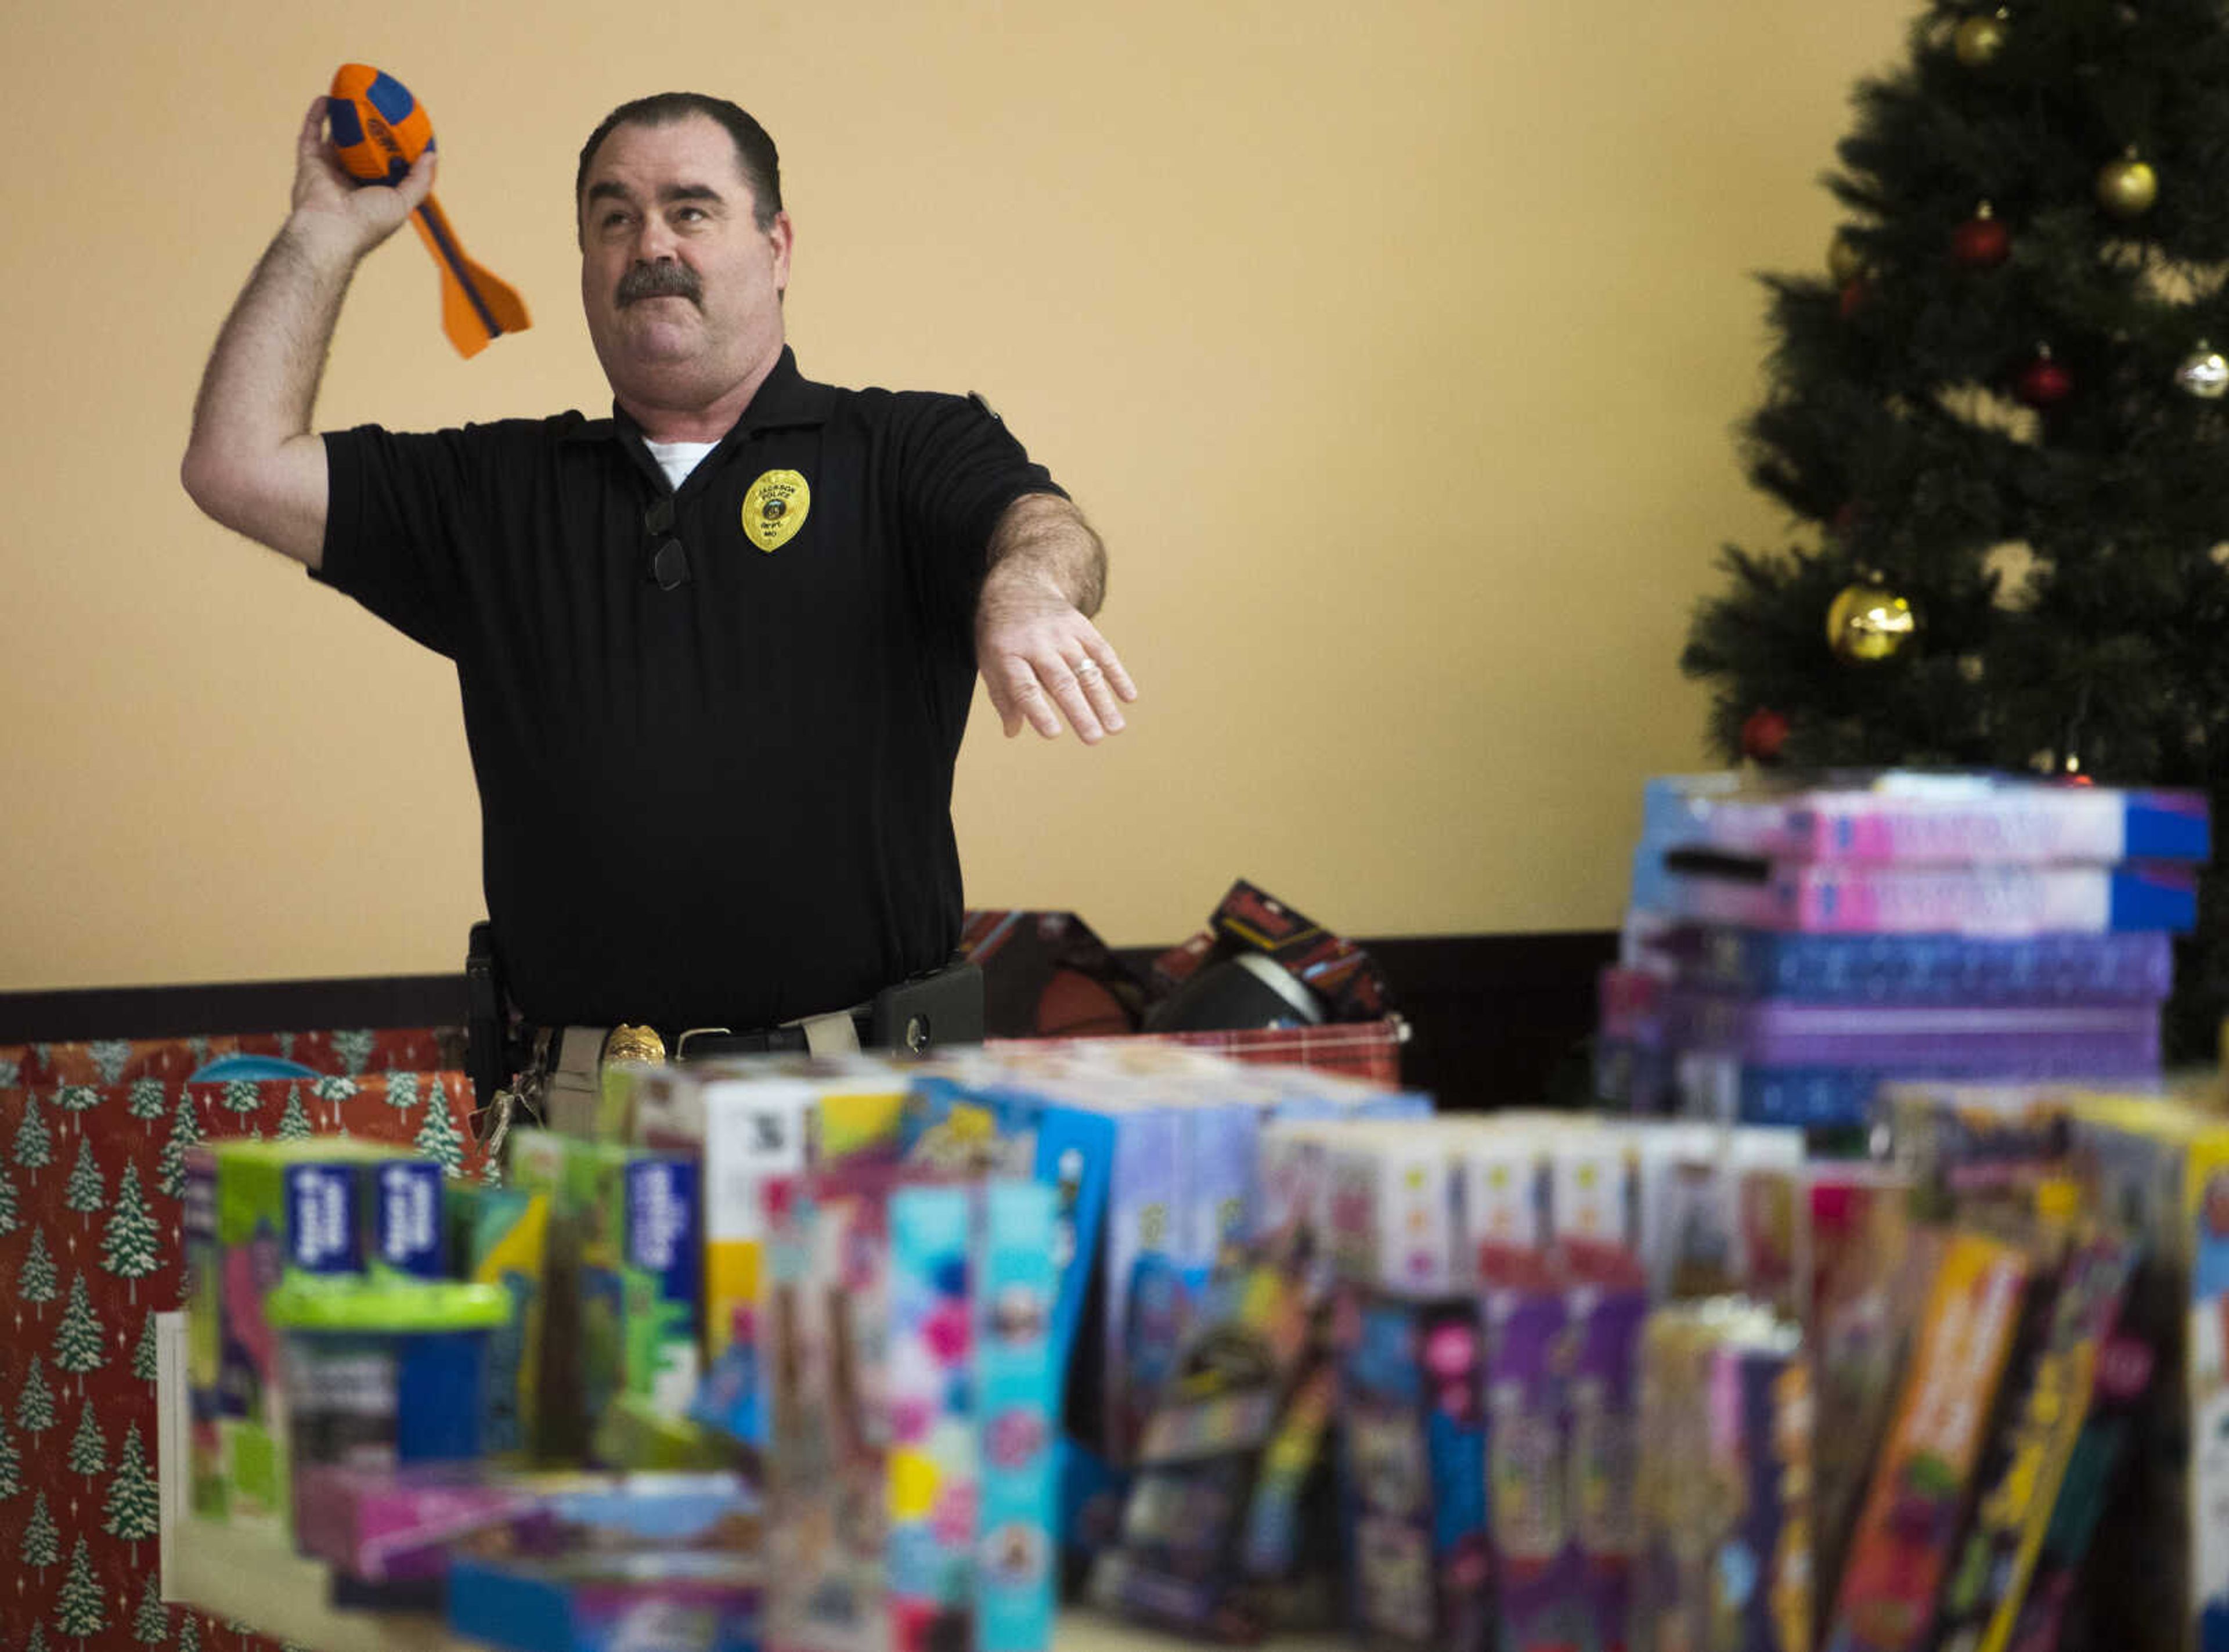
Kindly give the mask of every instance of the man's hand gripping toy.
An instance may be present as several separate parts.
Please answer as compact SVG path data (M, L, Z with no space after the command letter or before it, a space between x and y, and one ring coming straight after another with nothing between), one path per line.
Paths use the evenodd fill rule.
M392 77L367 65L346 64L334 75L326 110L332 143L343 168L360 183L398 183L434 139L430 119L408 90ZM525 305L513 289L466 257L438 202L430 193L411 220L441 274L442 328L460 354L470 358L499 334L525 331L531 324Z

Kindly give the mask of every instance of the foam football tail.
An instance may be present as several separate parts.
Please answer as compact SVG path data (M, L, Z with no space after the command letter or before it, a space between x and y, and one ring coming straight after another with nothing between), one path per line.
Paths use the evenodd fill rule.
M469 359L501 334L526 331L531 324L525 305L515 290L466 257L436 198L430 195L411 219L440 273L443 330L459 353Z

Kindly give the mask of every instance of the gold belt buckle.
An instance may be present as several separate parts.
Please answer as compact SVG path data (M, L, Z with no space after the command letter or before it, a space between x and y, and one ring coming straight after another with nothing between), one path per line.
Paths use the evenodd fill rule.
M643 1025L626 1024L615 1026L607 1036L601 1054L601 1062L629 1061L654 1065L666 1064L668 1058L666 1047L661 1036L654 1028Z

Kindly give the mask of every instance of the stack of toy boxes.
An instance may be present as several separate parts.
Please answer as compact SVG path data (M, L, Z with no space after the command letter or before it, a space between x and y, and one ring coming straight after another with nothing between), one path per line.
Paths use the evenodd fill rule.
M768 1430L768 1644L788 1652L900 1652L948 1645L998 1652L1036 1652L1050 1644L1054 1578L1055 1437L1058 1377L1047 1338L1054 1288L1052 1189L1005 1180L935 1184L883 1165L814 1173L769 1183L765 1321Z
M1716 1259L1739 1280L1738 1170L1797 1160L1798 1132L1622 1123L1551 1113L1392 1122L1295 1122L1265 1129L1262 1141L1263 1233L1283 1253L1322 1254L1349 1294L1341 1399L1358 1617L1367 1637L1386 1646L1613 1647L1623 1639L1637 1540L1634 1513L1637 1345L1653 1283L1673 1276L1679 1250Z
M992 1056L931 1071L917 1081L907 1133L908 1158L935 1157L984 1137L999 1142L995 1163L1057 1189L1060 1282L1053 1325L1055 1351L1069 1372L1063 1531L1084 1544L1110 1536L1127 1469L1159 1386L1171 1368L1193 1302L1214 1269L1256 1231L1257 1138L1266 1121L1323 1116L1416 1117L1429 1113L1429 1099L1306 1070L1248 1065L1179 1046L1119 1042L1002 1047Z
M1934 1643L1983 1647L2106 1644L2165 1647L2197 1642L2188 1591L2206 1572L2197 1481L2202 1453L2184 1462L2191 1393L2176 1359L2196 1281L2184 1218L2205 1174L2202 1138L2214 1128L2191 1109L2150 1096L2099 1098L2061 1087L1909 1085L1889 1088L1881 1098L1894 1152L1915 1186L1914 1209L1949 1226L1909 1230L1907 1254L1940 1256L1917 1359L1862 1525L1850 1543L1839 1591L1845 1646L1905 1644L1926 1628ZM1923 1371L1943 1312L1972 1317L1955 1278L1960 1256L2007 1237L2024 1278L2026 1311L2007 1353L1989 1430L1975 1454L1964 1438L1930 1442ZM1906 1458L1920 1465L1930 1488L1972 1489L1970 1519L1950 1530L1943 1502L1906 1488L1885 1527L1878 1512L1884 1482ZM1980 1372L1952 1371L1978 1409L1990 1392ZM1926 1603L1913 1579L1944 1578L1939 1600Z
M289 1530L290 1453L277 1334L264 1316L267 1296L286 1278L360 1276L376 1268L417 1276L439 1276L445 1270L440 1166L395 1148L350 1141L229 1143L189 1150L185 1165L183 1233L189 1277L189 1455L193 1507L202 1516Z
M2194 868L2210 852L2207 804L2199 793L2120 791L1998 776L1888 772L1749 781L1722 775L1666 777L1649 782L1623 954L1603 993L1616 1014L1606 1023L1600 1082L1615 1089L1623 1073L1671 1072L1679 1109L1716 1117L1832 1128L1861 1123L1871 1090L1884 1078L2133 1077L2158 1070L2158 1006L2171 986L2170 935L2195 922ZM1665 1104L1664 1096L1627 1090L1614 1097L1643 1109ZM1657 978L1662 987L1646 991L1632 974Z

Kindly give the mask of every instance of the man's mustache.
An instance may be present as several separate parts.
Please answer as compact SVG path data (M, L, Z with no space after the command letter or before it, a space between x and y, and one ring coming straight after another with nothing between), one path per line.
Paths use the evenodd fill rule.
M671 296L684 297L701 309L701 280L694 269L677 260L662 260L654 263L633 265L621 278L615 292L617 306L624 308L641 299Z

